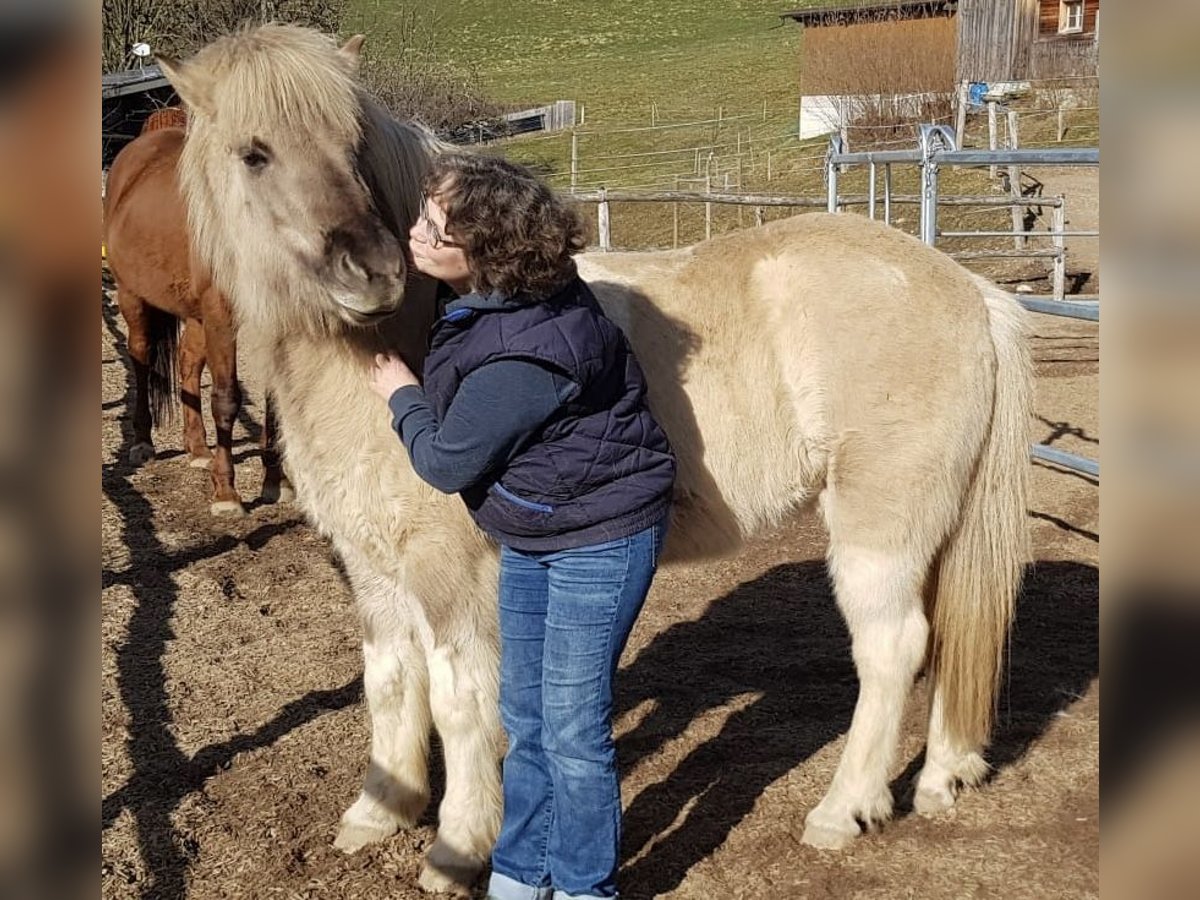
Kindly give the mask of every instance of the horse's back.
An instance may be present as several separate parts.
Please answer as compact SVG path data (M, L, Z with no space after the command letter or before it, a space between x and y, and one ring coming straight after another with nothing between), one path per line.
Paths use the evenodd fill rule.
M108 178L105 202L105 239L109 263L122 289L129 290L156 306L181 317L195 314L191 287L190 254L185 207L176 172L185 133L181 128L165 127L143 134L123 148L114 160Z
M722 497L712 518L724 525L735 519L742 534L758 530L819 490L837 466L848 478L853 468L890 460L893 480L915 478L935 467L947 444L978 444L980 423L988 422L995 360L986 305L975 279L950 258L887 226L855 215L806 214L728 235L680 251L583 255L579 267L612 317L625 329L646 371L652 403L680 457L680 479L684 494ZM874 475L865 481L875 490L887 482Z

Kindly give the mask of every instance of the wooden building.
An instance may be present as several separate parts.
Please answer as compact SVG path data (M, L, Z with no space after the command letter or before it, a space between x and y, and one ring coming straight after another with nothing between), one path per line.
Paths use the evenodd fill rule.
M1099 75L1099 0L866 0L856 3L833 1L829 5L783 12L780 17L805 26L801 81L804 93L822 93L845 89L832 83L841 71L848 82L873 61L895 61L888 69L906 68L909 72L895 76L899 84L869 88L908 91L949 89L957 81L1001 82ZM953 45L951 63L941 62L947 41ZM914 59L925 59L930 65L914 66Z
M957 64L958 80L991 82L1025 80L1044 80L1059 77L1097 76L1099 72L1099 0L959 0L957 19Z

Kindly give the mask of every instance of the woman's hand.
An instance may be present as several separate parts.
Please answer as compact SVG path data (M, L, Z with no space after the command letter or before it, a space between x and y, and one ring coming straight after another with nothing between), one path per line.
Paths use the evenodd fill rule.
M379 353L375 355L370 375L370 384L373 391L385 400L389 400L394 392L401 387L420 384L417 379L409 368L397 355L390 353Z

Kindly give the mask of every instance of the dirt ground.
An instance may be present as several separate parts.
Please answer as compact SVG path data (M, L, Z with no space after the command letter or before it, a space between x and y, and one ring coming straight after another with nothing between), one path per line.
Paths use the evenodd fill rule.
M1092 897L1098 894L1099 805L1098 484L1087 478L1035 463L1029 523L1036 551L1012 637L1009 679L990 756L995 776L941 819L918 818L907 799L923 746L924 685L919 683L909 704L896 771L897 820L842 854L802 846L803 816L819 799L833 775L855 700L856 684L845 630L832 600L822 561L824 536L816 519L805 515L755 542L739 558L661 572L623 660L617 725L626 813L623 889L628 898ZM138 471L128 465L130 389L121 321L106 299L103 326L103 784L102 897L109 898L416 898L420 853L434 835L430 813L420 827L351 857L331 848L339 815L357 794L368 754L356 616L327 544L304 524L296 507L254 505L241 521L213 520L208 513L206 473L185 466L178 426L157 436L159 458ZM1037 438L1094 457L1098 455L1098 330L1093 324L1038 317L1034 349L1038 363ZM262 471L255 441L262 406L250 404L237 437L238 483L245 499L257 497Z

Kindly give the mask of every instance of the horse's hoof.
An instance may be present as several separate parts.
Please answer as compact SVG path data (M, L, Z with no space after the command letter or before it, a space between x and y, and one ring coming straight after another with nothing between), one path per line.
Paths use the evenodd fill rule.
M478 878L485 864L486 856L475 855L455 849L440 834L427 852L419 881L420 886L425 890L431 892L448 892L458 896L470 896L471 887Z
M261 495L263 502L268 504L279 503L289 503L295 501L295 493L294 489L289 482L284 481L277 484L264 483Z
M394 824L353 822L343 822L334 841L334 848L351 855L366 846L386 840L396 833L400 829Z
M214 501L210 508L211 514L218 517L242 517L246 515L246 510L242 503L237 500Z
M128 459L131 464L135 466L140 466L154 459L155 457L155 450L152 444L140 442L133 445L129 451Z
M363 793L356 800L342 815L339 831L334 841L334 847L346 853L353 853L367 845L385 840L398 832L403 824L385 810L367 794Z
M188 462L189 467L200 469L211 469L213 458L211 454L209 455L190 455Z
M860 834L861 830L857 824L851 821L849 825L839 825L819 823L809 821L806 825L802 838L802 843L818 849L843 850L850 846Z
M914 810L919 814L925 816L933 816L951 809L955 803L955 796L952 790L945 788L920 787L915 793L913 803Z
M471 886L479 869L474 870L467 879L460 875L440 869L427 861L423 867L417 883L421 889L429 893L442 893L461 898L469 898L471 894Z

